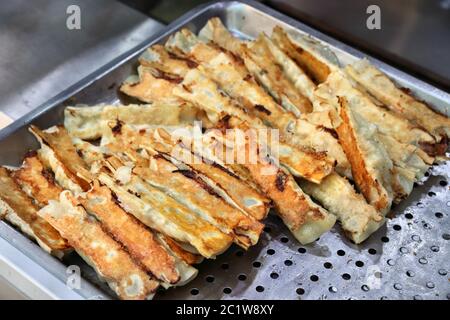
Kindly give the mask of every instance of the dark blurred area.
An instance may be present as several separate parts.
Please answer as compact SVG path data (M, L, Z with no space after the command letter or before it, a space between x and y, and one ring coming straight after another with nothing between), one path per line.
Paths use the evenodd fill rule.
M322 31L333 36L374 56L448 91L450 87L450 0L271 0L261 2ZM120 0L124 3L164 23L169 23L190 9L209 1L195 0L180 1L172 0L156 1L140 0ZM378 5L381 10L381 30L369 30L366 26L366 20L369 16L366 12L368 5Z

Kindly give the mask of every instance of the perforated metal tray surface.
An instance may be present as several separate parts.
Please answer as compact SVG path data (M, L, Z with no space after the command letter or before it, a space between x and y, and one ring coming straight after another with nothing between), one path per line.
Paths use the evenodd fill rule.
M388 220L386 225L375 233L361 245L356 245L348 241L337 225L312 245L302 246L294 239L278 217L272 216L267 220L265 232L258 245L245 252L238 247L234 247L213 261L206 261L199 266L200 274L194 281L184 287L172 289L159 295L158 298L197 299L450 299L449 264L450 222L449 216L450 206L449 175L450 163L431 168L425 181L416 187L408 199L393 209L392 218Z
M300 246L277 216L272 215L265 221L266 228L258 244L246 252L235 246L215 259L206 261L197 266L200 271L198 277L188 285L159 292L154 299L450 299L449 257L450 225L449 217L450 209L450 162L431 168L427 177L415 187L411 195L399 205L393 208L392 218L379 230L361 245L354 245L345 237L337 225L310 246ZM78 103L93 104L125 102L116 89L130 73L135 72L137 56L148 46L165 41L169 35L185 26L197 33L210 17L219 16L229 29L238 36L245 38L253 38L261 32L270 33L273 27L278 24L286 28L311 35L330 46L344 65L366 55L279 13L253 1L212 3L193 10L170 25L160 34L146 41L130 52L121 56L77 84L60 94L4 130L0 131L0 164L19 165L25 151L39 147L26 129L30 123L43 127L47 127L63 122L64 105ZM76 291L81 297L104 299L111 297L111 291L103 284L98 282L94 272L75 254L69 255L62 263L42 251L38 246L0 221L0 236L39 266L50 272L55 278L64 283L67 279L66 266L75 264L81 267L84 285ZM427 101L442 113L450 114L450 95L379 61L372 59L373 63L389 74L401 85L410 88L420 98ZM37 274L27 274L29 279L44 285Z

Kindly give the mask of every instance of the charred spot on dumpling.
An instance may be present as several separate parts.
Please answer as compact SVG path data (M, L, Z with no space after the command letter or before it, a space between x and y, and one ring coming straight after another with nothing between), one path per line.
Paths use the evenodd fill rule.
M283 192L285 189L286 184L287 180L287 176L283 171L280 170L277 172L276 179L275 183L277 188L280 192Z
M53 171L49 170L51 169L44 168L41 173L45 178L48 181L53 184L55 183L55 177Z
M119 120L117 120L115 125L111 129L114 135L119 134L121 134L122 126L123 126L123 122Z
M155 69L153 73L153 76L158 79L162 79L176 84L180 84L183 80L183 78L179 76L165 72L161 70L157 69Z
M37 151L35 150L30 150L26 152L24 156L24 159L29 158L31 158L37 156Z
M271 112L264 107L264 106L260 104L257 104L253 107L255 107L255 109L268 115L271 115Z
M184 84L182 84L183 89L188 92L191 93L192 93L192 89L188 86Z

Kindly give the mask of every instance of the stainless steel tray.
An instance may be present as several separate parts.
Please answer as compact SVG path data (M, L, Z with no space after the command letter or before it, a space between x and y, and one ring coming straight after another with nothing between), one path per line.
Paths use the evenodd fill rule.
M408 199L393 209L394 217L380 230L374 234L363 245L354 245L345 238L338 227L322 236L320 240L309 246L299 246L276 216L268 218L266 230L258 245L245 252L235 246L215 260L205 262L199 265L200 272L198 278L184 287L171 289L156 296L160 299L385 299L450 299L449 258L450 225L449 218L450 207L449 186L450 162L431 168L427 179L418 185ZM30 123L46 127L62 122L64 105L79 103L91 104L104 103L117 103L125 99L116 91L120 83L135 69L137 56L151 44L165 41L168 36L182 27L186 27L196 32L213 16L219 16L236 35L247 38L255 37L261 31L269 33L276 24L308 34L328 44L336 52L343 65L366 55L254 1L230 2L221 1L202 6L188 13L167 27L163 32L116 59L0 132L0 164L19 165L23 155L27 150L37 148L37 144L26 129ZM56 298L110 298L110 292L105 286L96 282L93 272L75 255L70 256L61 263L45 253L37 246L5 223L0 222L0 261L8 261L17 274L21 273L32 283ZM401 85L411 88L415 94L445 114L450 115L450 95L379 61L372 59L374 63L390 75ZM71 264L80 264L84 279L80 290L71 291L64 285L68 276L66 266Z

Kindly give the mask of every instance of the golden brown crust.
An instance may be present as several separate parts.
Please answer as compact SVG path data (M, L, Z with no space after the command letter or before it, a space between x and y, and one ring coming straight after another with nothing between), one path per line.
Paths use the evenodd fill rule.
M62 125L57 126L52 128L52 130L43 131L31 124L30 129L33 134L46 145L50 147L56 157L63 165L63 169L68 177L85 191L89 190L92 179L92 176L87 165L77 152L67 131Z
M39 215L46 219L50 224L58 230L87 262L94 267L99 275L104 278L121 299L144 299L153 294L159 285L159 283L146 274L132 259L122 247L106 233L102 229L100 223L90 220L84 209L68 191L63 191L60 196L60 202L50 200L50 204L39 211Z
M246 184L236 175L218 163L206 159L207 163L204 162L205 159L194 159L195 155L192 153L192 161L185 165L204 175L210 179L222 189L239 207L239 208L258 220L265 218L268 212L270 201L265 196ZM160 152L167 153L174 155L173 150L177 145L168 133L163 129L157 129L139 133L129 130L128 126L124 126L122 133L122 137L126 140L119 142L122 144L130 143L136 147L144 147L146 146L154 148ZM165 145L155 140L155 136L158 136ZM162 159L157 159L153 161L160 163ZM177 157L177 160L182 161L183 159ZM155 175L153 179L159 179ZM118 149L121 148L119 144Z
M30 194L39 204L41 206L47 205L49 200L58 200L59 196L63 189L55 183L53 173L42 164L37 155L32 155L25 158L21 168L19 170L12 172L12 176L15 180L24 190L28 190Z
M217 190L206 181L203 178L200 174L193 169L183 164L179 167L173 164L161 154L158 153L147 161L138 155L131 147L138 149L146 146L153 139L148 135L142 135L137 132L133 134L123 127L123 131L130 133L129 139L119 139L107 147L112 150L120 150L135 160L136 165L133 170L133 173L140 177L149 184L168 194L178 202L184 205L190 209L202 219L204 219L219 228L222 232L233 235L235 242L246 249L257 242L264 226L252 217L231 206L219 195Z
M94 182L93 188L84 196L78 198L81 204L85 207L87 211L95 215L95 217L101 221L102 227L106 228L109 234L113 235L115 239L124 245L129 253L138 261L142 264L145 269L161 280L172 284L177 282L180 277L175 267L175 260L164 249L157 241L151 231L146 228L137 220L132 216L125 212L120 206L116 204L111 192L108 188L99 185L98 182Z
M317 84L324 82L327 78L331 71L328 66L317 59L312 54L291 42L285 31L279 26L277 26L273 29L272 38L281 49L303 69L313 81Z
M198 63L191 59L185 56L169 52L161 45L157 44L147 49L147 50L139 59L140 64L146 67L152 67L163 71L167 73L175 74L180 76L184 76L189 70L198 66Z
M353 177L356 183L367 200L380 212L390 206L390 202L386 193L386 192L380 183L367 169L364 157L358 145L357 134L350 120L351 116L349 113L351 112L347 104L347 100L343 97L339 97L340 108L339 109L339 114L342 120L339 126L335 127L339 136L339 140L351 164Z
M163 238L163 240L174 253L174 254L185 262L190 265L199 263L200 259L201 261L201 256L199 255L194 254L183 249L176 241L169 237L163 234L159 234L161 235L159 236Z
M269 49L260 37L255 41L248 44L232 36L222 23L219 18L216 17L209 20L206 26L200 32L199 37L203 36L207 39L230 51L235 55L241 56L247 68L258 82L273 96L277 103L281 105L288 111L292 111L298 116L302 113L312 112L312 106L308 99L300 94L290 82L283 76L283 71L279 65L273 63L274 59Z
M51 252L65 250L70 247L67 243L53 227L37 215L38 208L32 201L20 188L11 177L7 169L0 167L0 199L7 203L24 224L18 226L22 229L25 228L31 230L32 234L39 244L42 245ZM6 219L10 220L6 214ZM0 212L0 216L4 215Z
M145 67L139 67L139 82L135 83L125 83L121 86L120 90L126 94L148 103L154 102L167 103L173 103L180 104L183 102L178 98L173 96L172 93L173 88L177 85L177 81L169 81L164 77L159 77L153 73L157 70L156 69Z
M122 207L126 208L127 212L133 214L136 218L149 227L169 236L180 242L187 242L197 249L204 257L209 258L221 253L230 245L233 239L231 236L222 232L216 227L204 220L199 218L190 210L163 192L150 185L134 174L131 174L130 180L127 184L118 183L116 179L104 173L100 173L99 180L110 188L117 196ZM107 159L113 170L115 165L113 162L114 156Z

